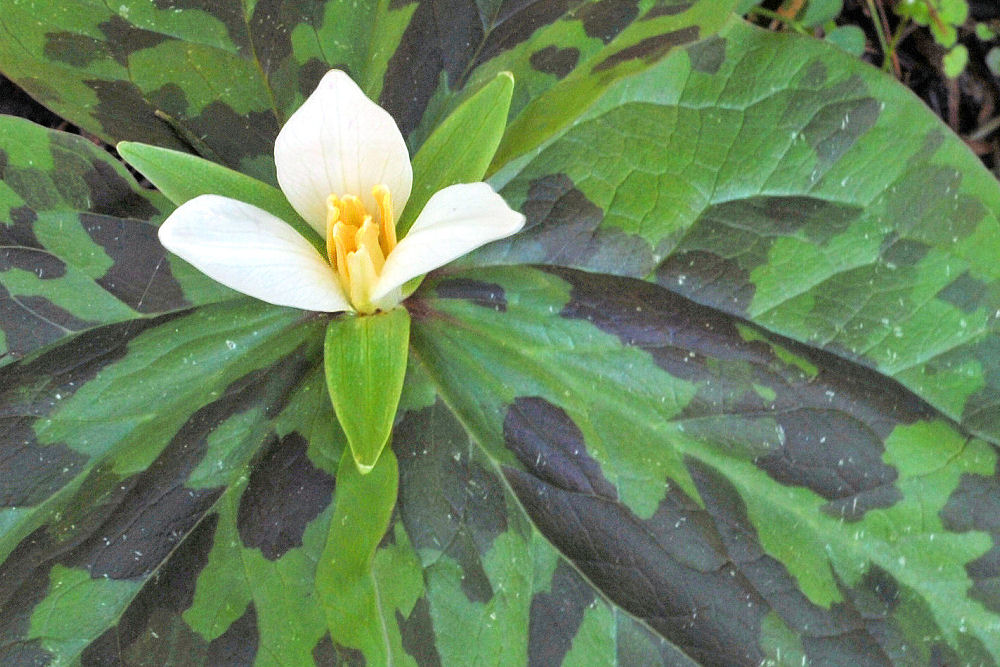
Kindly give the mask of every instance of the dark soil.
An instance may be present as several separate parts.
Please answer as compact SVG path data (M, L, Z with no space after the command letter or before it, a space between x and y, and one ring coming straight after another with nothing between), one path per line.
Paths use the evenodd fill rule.
M50 128L67 129L68 125L60 118L36 102L9 80L0 75L0 114L12 115L23 117Z

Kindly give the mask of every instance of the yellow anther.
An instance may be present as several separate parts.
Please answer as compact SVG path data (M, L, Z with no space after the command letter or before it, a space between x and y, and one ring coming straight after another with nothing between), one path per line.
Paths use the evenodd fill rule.
M385 185L378 185L373 188L372 193L378 209L378 217L382 233L381 237L382 243L382 250L387 256L395 247L397 242L394 218L390 192Z
M351 195L346 195L339 199L338 209L340 208L343 221L347 224L356 227L360 227L367 213L362 202L357 196Z
M371 258L376 274L380 274L385 260L382 250L379 244L379 225L368 216L361 227L356 234L356 242L357 252L368 252Z
M334 227L340 220L340 211L337 205L338 201L336 197L332 195L327 199L326 206L327 211L326 226L326 250L329 263L334 267L338 266L337 257L334 240Z
M390 252L394 249L397 243L390 192L386 186L378 185L373 188L372 193L376 206L375 216L371 215L357 196L331 194L327 200L326 245L328 261L337 272L342 286L355 308L361 312L373 312L374 308L370 302L369 296Z
M348 253L352 251L355 232L355 228L338 222L333 227L331 236L335 249L331 262L338 272L342 285L346 289L350 281L349 266L346 260ZM328 247L330 242L328 239Z

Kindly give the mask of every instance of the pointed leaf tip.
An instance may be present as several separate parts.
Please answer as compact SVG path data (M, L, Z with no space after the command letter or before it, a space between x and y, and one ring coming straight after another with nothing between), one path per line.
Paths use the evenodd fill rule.
M410 319L406 309L398 308L372 315L344 317L332 320L327 329L324 354L327 385L338 420L346 435L356 466L362 475L372 470L389 439L397 407L400 399L407 362Z
M478 182L483 179L504 134L513 95L514 79L510 72L501 72L461 104L437 127L420 148L413 159L414 186L410 199L397 225L397 234L403 238L432 195L453 184Z

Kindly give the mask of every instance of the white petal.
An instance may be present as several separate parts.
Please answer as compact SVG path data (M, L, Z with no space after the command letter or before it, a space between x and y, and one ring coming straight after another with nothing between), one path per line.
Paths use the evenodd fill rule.
M295 111L278 134L275 146L275 161L279 185L296 211L321 234L325 236L326 200L331 193L340 196L348 194L360 197L369 211L376 211L371 191L374 186L384 183L389 189L397 219L409 196L412 184L412 172L406 144L395 122L387 112L366 97L359 87L341 70L332 70L323 77L316 89L299 109Z
M388 257L372 294L372 301L377 300L409 280L452 261L485 244L514 234L522 228L526 218L510 208L502 198L486 183L450 185L433 195L406 235Z
M272 304L323 312L352 310L335 274L327 262L310 243L286 223L269 213L246 203L215 195L202 195L185 203L173 212L159 229L159 238L163 246L215 280L235 290Z

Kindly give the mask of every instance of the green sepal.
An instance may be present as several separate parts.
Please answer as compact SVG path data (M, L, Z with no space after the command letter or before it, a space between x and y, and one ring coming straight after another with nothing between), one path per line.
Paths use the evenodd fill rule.
M312 227L301 218L279 189L252 177L192 154L137 142L119 142L117 149L122 158L146 177L169 199L178 206L195 197L205 194L214 194L227 197L253 205L273 214L289 224L314 245L323 256L327 253L323 241Z
M405 209L397 225L397 234L402 238L433 194L449 185L482 181L504 134L514 88L514 80L511 72L502 72L454 110L431 134L413 158L414 185Z
M358 469L364 474L372 470L389 438L402 390L407 362L410 322L409 313L403 308L370 315L342 317L331 321L327 329L324 354L327 385L338 420L345 433Z
M379 603L372 574L372 564L376 549L387 529L397 498L399 477L397 460L390 448L367 474L360 472L349 452L345 449L337 471L334 515L331 521L326 544L316 570L315 584L317 595L326 616L331 636L338 644L362 650L376 664L387 662L385 642L380 633L382 625Z

